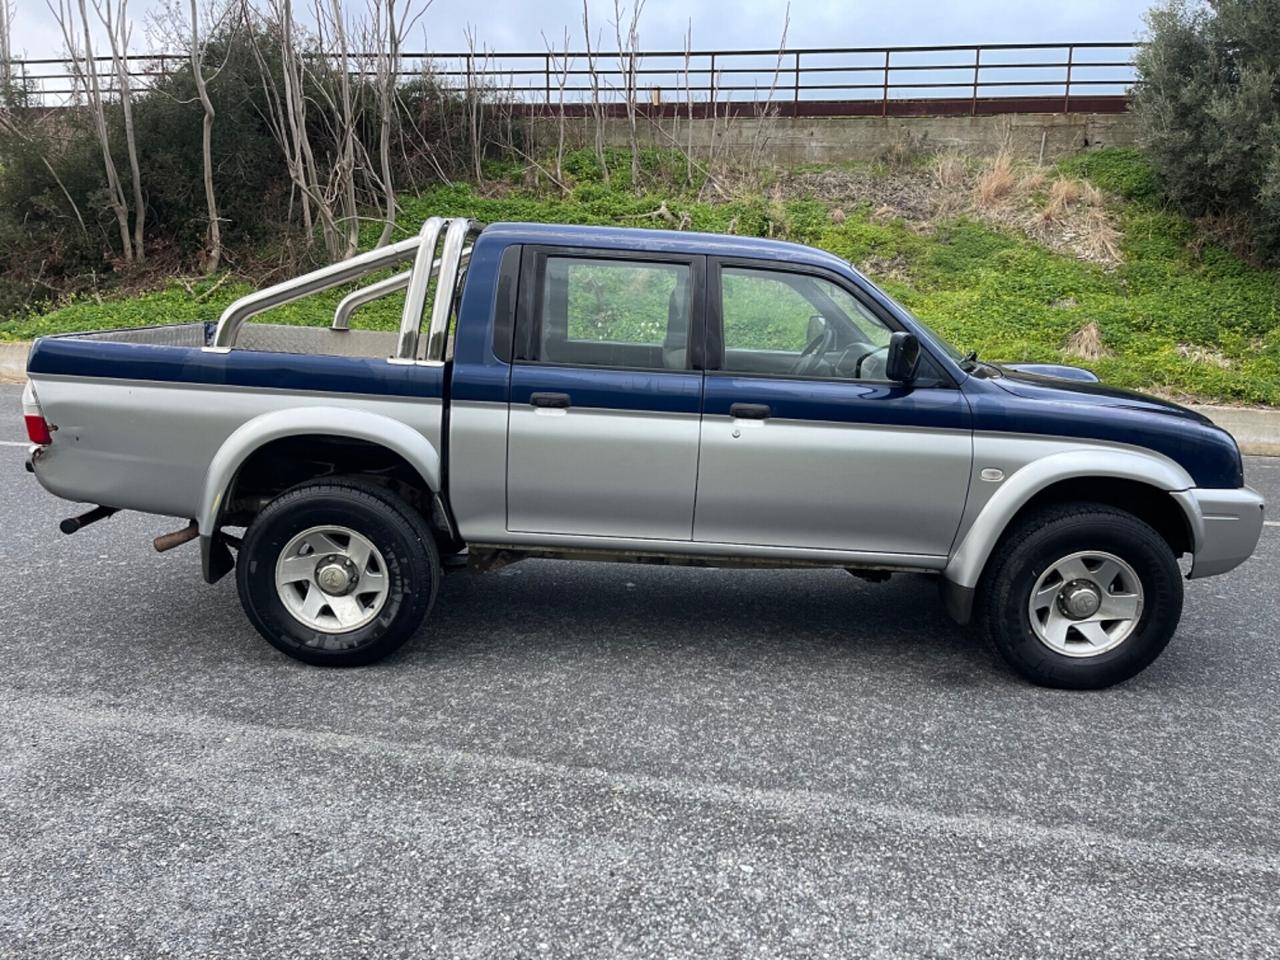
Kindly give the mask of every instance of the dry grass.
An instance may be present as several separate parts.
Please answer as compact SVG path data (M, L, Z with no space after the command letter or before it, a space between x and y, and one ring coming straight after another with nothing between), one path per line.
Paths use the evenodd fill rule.
M941 153L935 156L932 166L932 177L934 185L940 190L946 191L957 190L963 187L968 179L968 167L964 157L956 153Z
M1093 207L1103 207L1105 200L1105 196L1101 190L1088 181L1079 181L1082 185L1081 198L1082 202L1087 205Z
M1177 350L1180 355L1196 362L1210 364L1223 369L1229 369L1232 365L1232 361L1220 352L1203 346L1183 343L1178 345Z
M1121 259L1120 234L1104 210L1100 208L1090 207L1084 215L1080 240L1082 249L1088 259L1106 263L1118 263Z
M956 151L941 151L927 165L917 164L887 171L829 170L786 175L775 184L775 198L802 199L821 197L833 206L828 219L837 226L853 216L851 210L867 209L874 220L899 219L910 229L926 233L954 217L969 216L1000 229L1017 231L1060 253L1111 268L1121 262L1120 235L1107 211L1102 192L1086 181L1072 178L1056 179L1048 169L1016 161L1008 150L1002 150L980 163Z
M1079 202L1083 191L1081 181L1069 179L1059 179L1052 182L1049 191L1049 199L1047 203L1039 212L1036 217L1041 224L1060 222L1064 219L1068 211Z
M1008 151L1003 149L992 158L979 178L975 193L975 205L979 210L990 209L1001 205L1013 193L1017 180L1013 170L1012 159Z
M1107 355L1103 344L1101 332L1096 322L1090 321L1071 335L1065 346L1065 351L1072 356L1087 360L1095 360Z
M1033 195L1043 190L1048 180L1047 174L1040 170L1032 170L1021 177L1018 183L1017 189L1019 193L1025 196Z

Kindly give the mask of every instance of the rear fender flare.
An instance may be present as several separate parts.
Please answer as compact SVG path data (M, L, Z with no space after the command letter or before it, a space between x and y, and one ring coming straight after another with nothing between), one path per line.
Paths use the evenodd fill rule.
M242 464L263 445L285 437L303 435L323 435L361 440L380 445L400 455L418 472L431 491L440 492L440 454L427 438L406 424L383 415L337 407L315 406L273 411L250 420L235 430L223 443L212 459L203 490L197 522L201 538L210 538L217 530L225 496Z

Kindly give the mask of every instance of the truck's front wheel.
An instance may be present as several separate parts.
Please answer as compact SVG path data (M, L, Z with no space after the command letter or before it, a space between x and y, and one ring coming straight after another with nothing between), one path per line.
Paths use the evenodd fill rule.
M243 609L258 631L277 649L307 663L330 666L356 666L372 663L399 648L413 635L431 607L439 582L440 564L431 532L417 511L387 489L357 480L330 480L303 485L280 496L260 512L247 531L237 565L237 582Z
M1131 514L1105 505L1079 503L1051 507L1028 517L1005 537L984 580L981 613L988 635L1003 658L1022 675L1041 685L1072 689L1097 689L1124 681L1150 665L1169 642L1179 622L1183 597L1180 573L1173 551L1155 529Z

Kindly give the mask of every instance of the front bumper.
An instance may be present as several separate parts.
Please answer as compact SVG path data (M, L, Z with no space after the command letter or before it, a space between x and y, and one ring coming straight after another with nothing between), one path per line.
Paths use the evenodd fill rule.
M1251 556L1259 540L1263 527L1265 503L1263 497L1249 487L1235 489L1189 489L1171 494L1181 503L1191 524L1195 544L1190 579L1212 576L1224 573L1238 566Z

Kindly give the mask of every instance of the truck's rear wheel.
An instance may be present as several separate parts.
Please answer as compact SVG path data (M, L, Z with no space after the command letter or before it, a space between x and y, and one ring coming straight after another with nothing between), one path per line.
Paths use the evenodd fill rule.
M253 625L275 648L306 663L334 666L354 666L372 663L399 648L412 636L429 610L439 584L440 564L431 532L419 514L396 495L376 485L355 480L334 480L307 484L283 494L261 511L246 533L237 566L237 583L242 604Z
M1070 689L1097 689L1127 680L1152 663L1171 639L1181 616L1182 580L1173 550L1153 528L1128 512L1098 504L1069 504L1048 508L1026 519L1006 537L985 578L980 612L983 624L996 649L1014 669L1037 684Z

